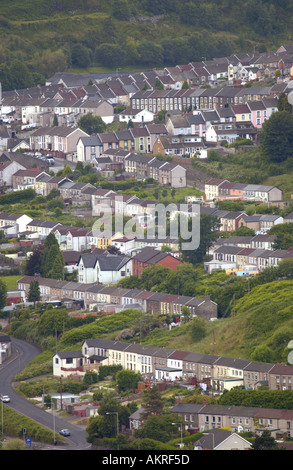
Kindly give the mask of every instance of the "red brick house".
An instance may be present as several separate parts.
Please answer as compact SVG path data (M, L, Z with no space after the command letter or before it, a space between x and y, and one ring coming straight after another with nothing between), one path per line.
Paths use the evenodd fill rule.
M151 247L145 247L137 254L132 258L133 268L133 275L138 275L138 277L141 277L142 272L146 267L150 267L154 264L158 264L166 267L172 270L176 270L178 266L182 264L182 262L169 253L163 252L164 251L157 250Z

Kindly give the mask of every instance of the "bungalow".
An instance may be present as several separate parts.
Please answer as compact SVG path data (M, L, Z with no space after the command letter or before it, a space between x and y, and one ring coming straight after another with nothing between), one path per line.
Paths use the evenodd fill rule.
M129 123L130 120L134 123L139 123L152 122L154 119L154 113L146 109L134 109L128 108L119 113L118 117L120 122Z

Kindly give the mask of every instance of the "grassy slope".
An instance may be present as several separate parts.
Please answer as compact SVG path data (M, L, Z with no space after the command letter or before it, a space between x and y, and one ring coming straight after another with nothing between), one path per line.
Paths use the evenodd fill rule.
M280 281L263 285L255 288L236 303L234 313L232 317L209 323L207 336L198 343L193 342L188 331L188 325L168 331L157 330L144 340L144 344L152 344L157 346L195 352L259 360L260 356L255 355L260 347L267 347L271 352L270 360L278 362L286 359L285 348L293 336L293 321L292 317L293 309L293 281Z

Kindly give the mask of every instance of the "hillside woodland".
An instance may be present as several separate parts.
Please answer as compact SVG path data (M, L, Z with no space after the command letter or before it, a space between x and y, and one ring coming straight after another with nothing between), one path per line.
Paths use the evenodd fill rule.
M90 67L109 68L115 71L124 67L133 68L163 67L226 56L236 52L262 52L273 50L289 41L292 28L293 0L263 0L256 2L252 0L210 0L206 1L196 0L54 0L23 1L19 0L2 0L0 15L0 79L4 90L22 88L44 83L46 78L59 71L65 71L72 68L84 71Z

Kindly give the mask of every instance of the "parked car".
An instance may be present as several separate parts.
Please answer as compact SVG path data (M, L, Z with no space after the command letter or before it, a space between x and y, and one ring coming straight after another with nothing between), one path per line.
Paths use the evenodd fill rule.
M7 395L0 395L0 400L4 403L9 403L10 401L10 397Z
M63 429L58 433L61 435L65 437L67 437L71 435L69 430L67 429Z
M49 164L53 166L55 163L54 158L52 156L48 156L47 155L46 160Z

